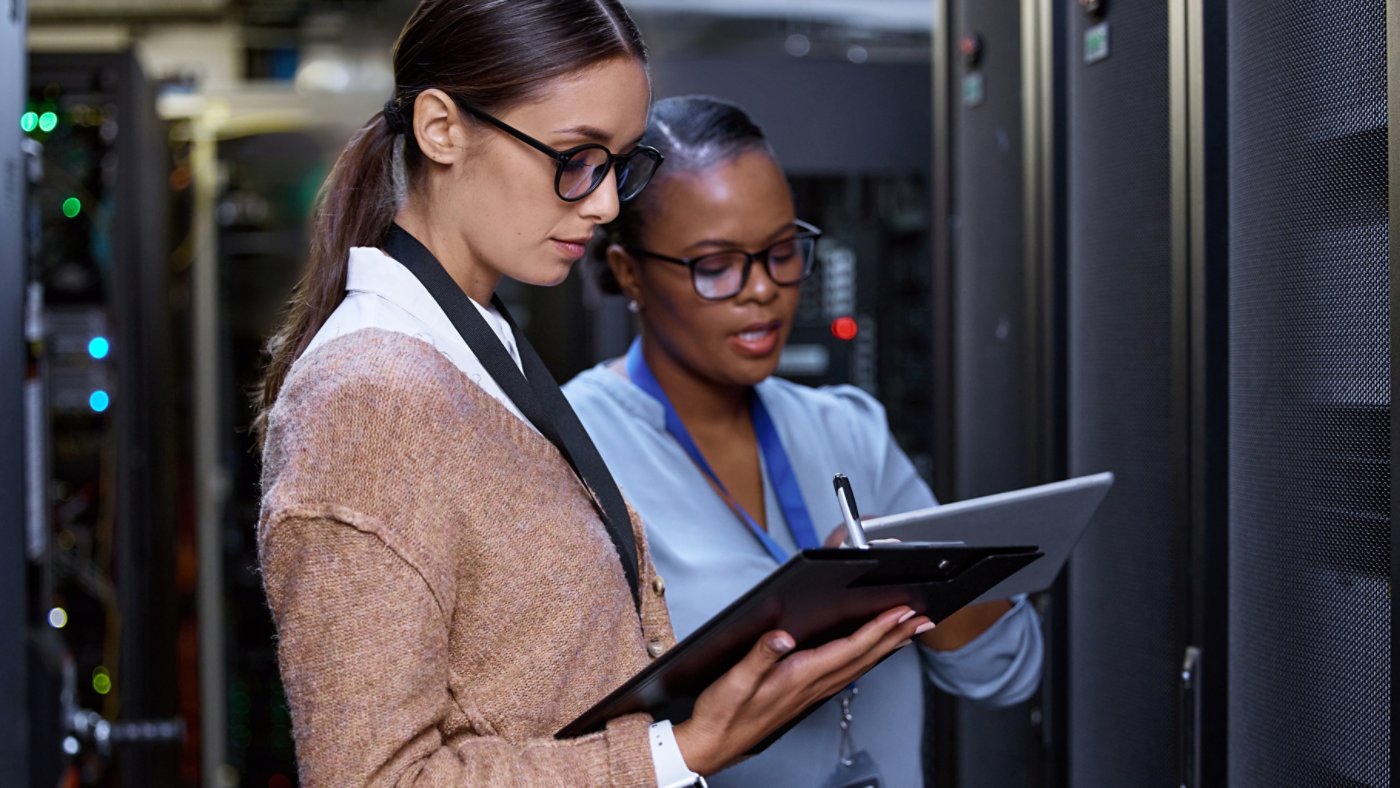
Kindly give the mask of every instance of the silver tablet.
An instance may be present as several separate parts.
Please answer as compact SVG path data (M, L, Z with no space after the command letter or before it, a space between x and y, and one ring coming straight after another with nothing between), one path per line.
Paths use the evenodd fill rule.
M1105 472L1034 487L1030 487L909 512L865 520L863 526L869 539L895 538L905 542L961 542L970 547L1006 545L1035 545L1044 553L1043 557L995 586L978 598L976 602L985 602L1018 594L1039 592L1051 586L1114 481L1113 473Z

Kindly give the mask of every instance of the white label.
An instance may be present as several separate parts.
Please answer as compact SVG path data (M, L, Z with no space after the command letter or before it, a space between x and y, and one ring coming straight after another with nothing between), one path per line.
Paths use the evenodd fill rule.
M41 560L47 552L48 534L48 501L45 493L48 482L48 469L45 465L45 426L46 416L42 383L38 380L27 380L24 385L25 460L27 553L30 560Z

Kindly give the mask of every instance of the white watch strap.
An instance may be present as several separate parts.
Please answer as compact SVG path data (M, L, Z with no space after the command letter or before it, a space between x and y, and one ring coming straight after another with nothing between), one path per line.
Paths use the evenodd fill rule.
M705 788L706 783L703 777L690 769L677 745L670 720L662 720L651 724L649 732L654 769L658 788L692 788L696 786Z

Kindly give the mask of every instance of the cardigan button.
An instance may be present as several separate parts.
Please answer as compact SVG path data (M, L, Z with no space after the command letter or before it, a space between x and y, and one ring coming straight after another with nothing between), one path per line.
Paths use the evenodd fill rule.
M652 583L652 588L657 595L664 597L666 589L664 579L659 574L654 576Z
M665 648L662 642L658 640L651 640L647 646L647 650L652 658L658 658L664 653Z

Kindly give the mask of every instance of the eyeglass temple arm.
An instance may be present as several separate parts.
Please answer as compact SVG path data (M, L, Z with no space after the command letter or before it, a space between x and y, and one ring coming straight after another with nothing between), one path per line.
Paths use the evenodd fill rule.
M625 249L632 255L650 258L685 266L690 266L693 261L691 260L677 258L648 251L639 249Z
M463 101L457 100L459 106L473 116L505 132L541 152L561 162L566 161L568 157L559 151L532 137L518 130L489 114Z

